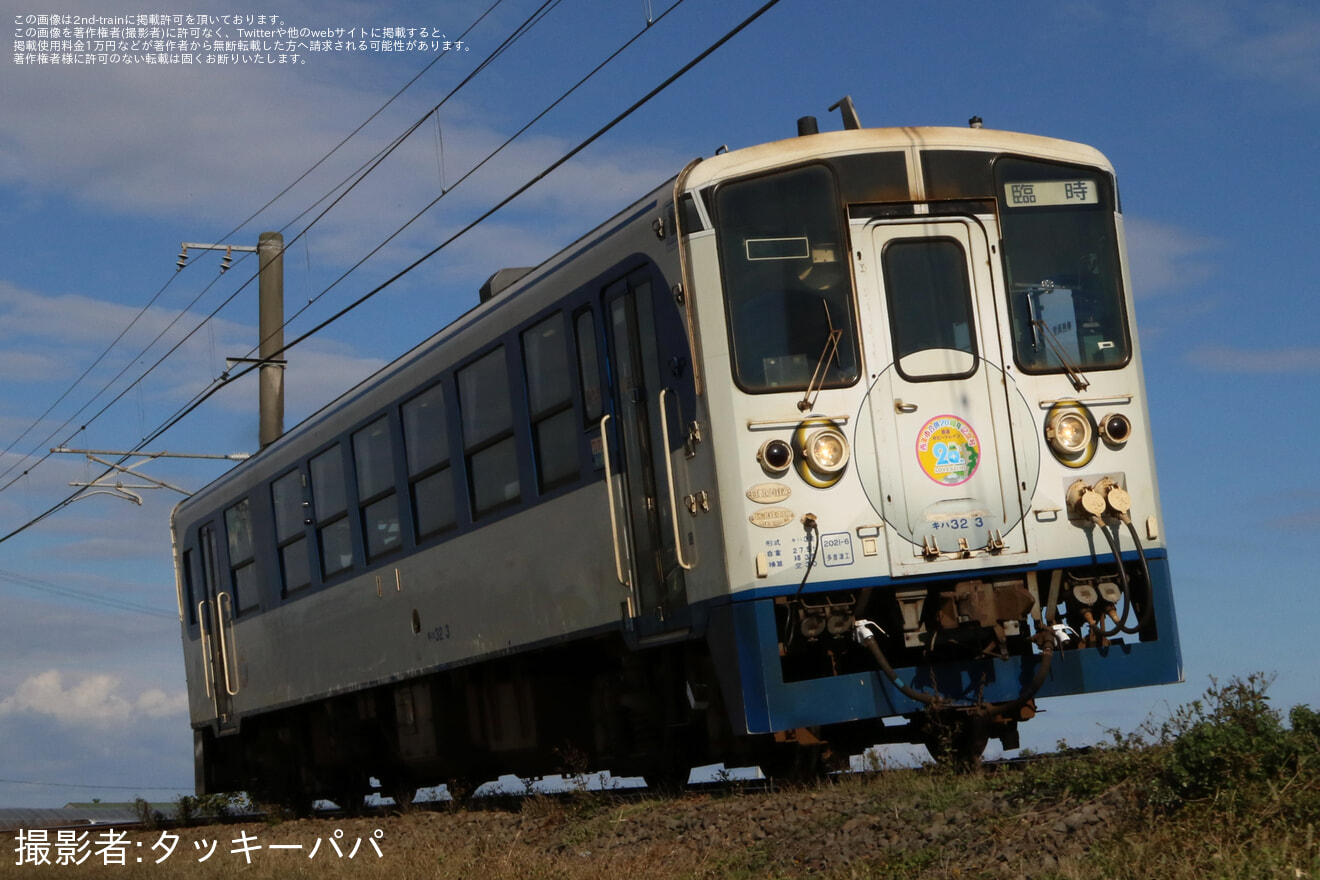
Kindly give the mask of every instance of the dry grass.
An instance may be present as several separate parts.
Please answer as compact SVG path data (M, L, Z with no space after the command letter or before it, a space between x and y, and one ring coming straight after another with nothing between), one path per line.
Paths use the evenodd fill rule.
M418 811L393 817L236 824L128 833L128 865L107 865L94 853L82 866L14 866L12 853L0 870L0 877L216 878L255 880L305 877L362 879L420 877L442 880L584 880L601 877L688 880L791 877L1052 878L1059 880L1234 880L1250 878L1320 879L1315 829L1257 825L1202 804L1168 817L1141 805L1131 790L1110 800L1121 805L1096 833L1057 830L1085 804L1071 798L1049 804L1005 800L1000 773L953 777L929 771L895 771L885 775L775 793L625 801L603 793L565 799L530 798L519 812L495 810ZM159 864L162 836L178 835L173 852ZM250 865L238 852L244 834L254 839ZM839 844L821 860L810 853L832 839ZM851 861L846 853L860 850L867 839L874 848ZM270 844L303 845L301 850L271 850Z
M1301 706L1286 726L1265 700L1263 678L1216 687L1147 736L1117 737L1110 747L1069 754L1012 771L987 769L961 776L931 768L894 770L761 794L696 795L632 800L610 792L528 797L513 810L473 808L436 812L416 810L394 817L236 824L129 833L126 865L107 865L95 851L99 832L89 833L93 853L83 865L16 866L12 838L0 878L39 876L141 878L386 878L415 877L442 880L585 880L589 878L679 880L774 878L1038 878L1048 880L1320 880L1320 717ZM245 834L253 847L250 865L238 849ZM175 839L173 852L160 862L163 844ZM270 849L272 845L300 845L302 849Z

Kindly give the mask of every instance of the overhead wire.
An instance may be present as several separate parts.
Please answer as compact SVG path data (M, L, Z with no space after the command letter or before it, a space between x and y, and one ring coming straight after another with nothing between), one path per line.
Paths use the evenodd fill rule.
M174 786L107 785L101 784L66 783L47 782L0 778L0 784L20 785L97 790L148 791L186 791L194 789L192 783Z
M433 207L445 196L452 192L467 179L502 151L510 144L591 78L648 31L651 25L657 23L686 0L677 0L658 18L652 19L646 28L639 32L630 39L550 104L517 131L484 157L481 161L463 175L452 185L442 190L441 194L430 202L405 223L343 273L321 292L309 299L308 303L284 320L277 332L281 332L306 311L309 307L328 293L357 269ZM429 117L437 113L439 109L487 64L501 53L519 37L525 33L546 14L559 4L563 0L548 0L512 35L484 62L429 111L408 128L403 134L395 138L390 147L380 153L367 165L359 169L362 176L353 186L378 166L381 161L410 135L423 125ZM326 208L293 239L284 245L285 252L318 221L353 188L351 186ZM199 393L209 397L211 393L231 381L249 373L252 369L259 368L260 363L254 363L234 376L230 376L227 371L219 377L219 385L214 386L210 392L206 389ZM279 357L293 345L306 339L344 314L340 313L303 335L273 356ZM188 339L186 335L139 378L143 378L162 363ZM252 276L236 291L216 308L207 319L209 321L257 276ZM129 389L127 388L92 418L98 417L121 398ZM253 347L239 360L247 360L253 354L260 350L261 341ZM411 269L412 267L385 283L388 285ZM469 228L486 218L482 217L470 224ZM512 201L521 191L508 198ZM1 492L8 487L0 487ZM194 332L206 323L203 322ZM355 308L360 302L350 307ZM195 397L195 402L202 402ZM192 402L184 407L189 408ZM495 210L503 206L499 204ZM121 459L120 463L127 459Z
M7 447L0 451L0 458L9 453L57 407L84 380L136 325L177 277L177 272L165 282L119 334L107 347L34 422L20 433ZM28 456L25 456L0 474L1 480ZM50 436L67 426L68 421L58 428Z
M769 0L738 24L631 105L496 204L423 255L343 308L286 344L277 357L282 355L348 314L417 268L518 197L599 139L748 27L777 4L780 0ZM223 376L196 395L136 445L134 452L142 449L184 419L229 382L248 374L263 364L257 362L247 364L232 376ZM82 493L81 488L37 516L0 537L0 545L72 503ZM125 461L132 455L125 455L119 462ZM105 474L113 473L113 469L106 469Z
M287 343L280 354L300 344L363 304L421 265L522 194L597 140L731 39L780 1L770 0L726 34L645 95L496 204L410 264L332 315ZM222 385L209 388L200 393L143 442L148 443L175 424L220 389ZM228 380L236 379L260 367L261 363L251 363Z
M551 11L560 4L563 0L546 0L530 15L484 60L440 101L399 135L330 191L327 195L323 196L285 225L282 229L287 229L328 198L339 192L332 202L327 206L292 239L284 244L285 251L301 238L373 171L397 148L432 116L438 117L438 111L480 72L524 36ZM258 277L254 274L217 306L192 330L181 338L139 376L91 417L77 431L82 431L115 404L138 383L142 381L160 366L197 332L212 320ZM46 443L61 430L66 427L127 372L132 363L142 356L159 342L217 281L214 280L141 351L137 357L132 360L78 411L47 436ZM280 327L281 331L313 304L337 285L421 216L420 212L359 261L330 285L314 297L293 315L287 318ZM475 167L479 168L501 151L515 138L527 130L531 124L538 120L570 94L572 89L553 103L544 111L498 147L480 163ZM48 451L33 464L8 483L0 486L0 494L8 489L18 480L30 473L33 468L50 458L53 453ZM475 168L453 185L447 188L444 192L450 192L476 169ZM248 351L245 357L259 350L260 344ZM16 464L0 474L0 480L12 470ZM632 44L645 30L626 43L625 47ZM437 200L433 200L421 213L432 208ZM222 383L230 378L227 373L221 375ZM610 56L610 61L619 54L620 49ZM678 0L671 9L681 4L685 0ZM240 266L247 257L246 254L239 262ZM586 78L572 88L577 89ZM465 31L460 37L466 35L469 31ZM251 216L258 216L260 210ZM67 438L61 445L67 445ZM267 205L273 204L274 198ZM34 449L30 455L38 451ZM410 83L416 81L416 76ZM478 21L485 17L485 13ZM291 188L292 183L285 191Z
M100 605L107 608L173 620L178 620L177 612L169 612L109 595L91 593L60 585L26 575L0 569L0 580L35 591L48 593Z
M297 241L376 168L414 131L451 98L475 75L519 39L551 9L563 0L548 0L519 25L507 39L470 74L425 116L339 183L332 190L285 224L284 229L295 223L316 207L342 189L342 193L288 244ZM90 406L124 376L136 361L153 348L211 289L217 283L218 277L210 283L133 358L128 359L126 365L80 408L46 436L44 440L20 459L0 473L1 480L42 448L72 423ZM306 171L224 237L228 238L267 209L329 158L382 112L450 50L445 50L411 79L369 117ZM77 430L85 430L87 426L123 397L125 393L143 380L199 330L209 322L256 278L255 274L250 277L192 330L169 349L166 353ZM177 272L139 312L115 340L53 404L0 455L6 454L56 407L114 348L150 308L177 276ZM53 453L47 451L11 481L0 486L1 494L37 466L49 459ZM495 0L458 38L465 37L505 0ZM238 261L240 266L245 259L246 255Z
M313 304L327 294L367 261L428 212L445 197L497 156L514 141L575 92L644 35L648 29L686 1L677 0L658 17L650 20L647 27L637 33L607 57L489 153L479 162L463 174L451 185L442 188L441 193L429 202L400 227L392 233L292 315L286 319L277 332L282 332ZM259 351L262 340L247 352L249 356ZM516 198L520 191L508 199ZM484 216L473 223L482 222ZM308 333L318 332L316 327ZM493 210L502 207L503 203Z

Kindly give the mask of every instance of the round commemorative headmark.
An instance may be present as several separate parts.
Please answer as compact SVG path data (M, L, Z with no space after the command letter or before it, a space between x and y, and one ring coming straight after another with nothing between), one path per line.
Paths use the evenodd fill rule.
M979 464L980 446L976 433L970 425L959 417L951 415L941 415L928 420L918 433L916 446L917 458L924 473L936 483L946 486L955 486L965 482L973 476Z

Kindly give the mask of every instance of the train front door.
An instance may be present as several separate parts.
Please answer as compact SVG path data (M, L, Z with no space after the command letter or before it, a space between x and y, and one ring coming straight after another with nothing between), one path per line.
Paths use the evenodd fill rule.
M684 574L676 553L673 530L667 527L673 515L673 502L664 476L669 445L661 430L665 420L661 407L670 406L661 383L661 355L657 340L650 273L641 269L607 288L604 297L609 339L609 370L613 404L614 430L603 440L620 453L611 464L613 489L622 500L617 525L628 539L628 561L634 600L634 620L640 636L655 635L685 625L676 614L687 605Z
M237 670L237 658L234 654L233 631L234 609L231 592L223 588L217 551L216 527L209 523L199 529L200 556L205 597L201 602L198 617L203 648L203 659L209 679L220 733L231 732L237 729L237 721L233 715L233 697L238 693Z
M1025 402L1004 373L998 336L990 244L983 228L972 219L879 222L869 227L859 246L870 282L862 285L861 301L873 332L868 340L873 363L887 365L875 376L858 418L858 463L869 498L886 523L891 561L895 574L918 574L936 565L959 566L958 560L989 555L1028 559L1025 529L1014 531L1028 509L1039 466L1035 440L1026 434L1032 421Z

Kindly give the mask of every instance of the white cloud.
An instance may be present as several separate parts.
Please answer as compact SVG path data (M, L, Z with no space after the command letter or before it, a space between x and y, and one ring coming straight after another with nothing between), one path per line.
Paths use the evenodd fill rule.
M178 716L185 714L188 707L187 696L183 693L169 694L159 689L152 689L142 693L138 698L136 704L137 710L145 716L155 718Z
M1134 293L1139 298L1152 298L1199 284L1214 275L1217 270L1212 257L1217 244L1215 240L1176 226L1138 218L1125 218L1127 246Z
M160 689L150 689L135 697L120 694L121 681L112 675L90 675L66 689L61 671L53 669L29 677L19 685L13 694L0 701L0 716L25 714L47 716L67 725L100 727L121 725L142 717L158 718L171 715L184 715L187 709L186 695L171 696Z
M21 70L22 86L0 93L0 115L23 123L9 126L0 139L0 179L31 204L63 196L77 206L124 215L185 218L194 235L218 234L269 200L321 159L423 64L423 59L387 66L379 57L310 64L292 74L252 68L109 68L95 76L83 69ZM337 245L320 253L338 265L348 265L440 192L441 176L449 187L541 108L511 106L496 114L488 106L499 70L477 80L443 108L443 172L433 123L423 125L316 228L317 239ZM443 58L428 75L267 212L259 224L280 226L336 187L430 109L451 83L472 69L482 56L475 52ZM585 157L541 182L519 202L524 206L590 214L593 208L639 194L677 170L682 162L652 146L624 144L611 148L611 163ZM548 125L563 125L565 109L534 128L442 201L440 216L468 218L546 166L595 125L589 118L571 124L571 135L543 135ZM410 247L432 239L433 220L404 235Z
M1246 349L1227 346L1202 346L1188 353L1187 360L1194 365L1207 370L1218 372L1259 374L1264 373L1307 373L1320 371L1320 347L1298 347L1259 349Z
M1271 83L1290 91L1320 98L1320 10L1312 3L1242 0L1163 0L1148 6L1139 5L1134 8L1146 16L1153 34L1167 45L1180 47L1197 55L1206 63L1223 70L1233 77Z
M44 296L0 280L0 338L8 346L2 359L14 368L5 374L21 381L10 385L7 394L31 391L32 387L61 388L85 369L138 314L139 309L78 294ZM138 409L138 430L158 424L182 402L190 399L221 373L225 356L247 356L259 337L255 325L217 318L181 344L141 387L120 402L120 409ZM62 405L19 446L35 443L84 406L75 426L97 412L204 318L194 312L183 317L151 349L146 346L179 315L159 304L146 310L133 330ZM288 383L291 393L299 395L289 410L305 412L345 390L387 362L383 357L359 357L349 345L317 338L289 353ZM249 395L242 393L253 382L247 380L217 394L214 401L226 412L255 412L255 390ZM18 402L10 401L6 418L8 424L23 424ZM127 361L146 349L146 355L130 365L122 379L113 380ZM32 405L46 406L55 394L41 395ZM73 430L71 426L52 438L61 440ZM58 371L48 368L51 359L65 367ZM125 441L119 439L112 444L120 449Z

